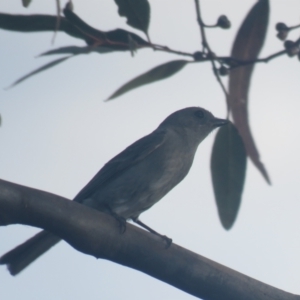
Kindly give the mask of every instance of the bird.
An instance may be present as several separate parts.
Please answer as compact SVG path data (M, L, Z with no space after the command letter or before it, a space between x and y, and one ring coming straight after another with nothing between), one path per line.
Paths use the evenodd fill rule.
M167 243L173 241L159 234L139 220L140 214L147 210L160 200L186 176L191 168L196 151L200 143L216 128L228 124L227 120L214 117L212 113L200 107L187 107L171 114L151 133L143 137L132 144L105 164L100 170L75 197L74 201L111 215L117 219L125 230L127 220L132 220L149 231L166 238ZM11 275L16 275L62 239L48 231L42 230L30 239L0 257L0 264L6 264Z

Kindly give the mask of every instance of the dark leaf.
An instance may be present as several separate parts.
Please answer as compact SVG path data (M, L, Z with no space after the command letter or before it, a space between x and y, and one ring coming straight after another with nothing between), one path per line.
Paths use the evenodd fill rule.
M105 33L92 27L85 22L70 9L69 8L68 3L65 8L64 7L63 12L67 20L80 31L85 35L87 35L91 38L99 39L100 41L105 40Z
M270 180L266 170L260 159L259 154L252 136L250 129L248 117L248 93L254 65L247 65L230 70L229 85L229 103L234 122L240 133L243 139L246 150L248 155L267 181L270 185ZM259 0L250 11L243 22L239 30L233 45L231 56L236 59L243 60L252 60L257 58L265 39L267 29L269 14L269 0Z
M101 31L92 27L85 22L71 10L69 8L68 4L63 11L65 16L71 24L72 24L80 31L86 36L86 40L89 45L94 45L113 46L117 45L125 47L128 51L129 47L129 39L131 39L139 46L149 45L149 43L144 40L137 35L131 32L122 29L118 29L111 31L107 32Z
M76 46L65 46L67 47L63 47L51 50L44 52L38 56L54 55L61 54L71 54L75 55L80 54L86 54L90 53L93 48L89 46L82 47Z
M225 229L230 229L233 225L236 219L239 210L244 183L246 170L246 154L242 138L233 124L229 122L229 124L220 128L216 136L212 152L211 163L211 170L214 192L220 219L222 224Z
M120 16L123 16L127 18L127 24L144 32L147 34L150 20L150 6L147 0L115 0L115 1L118 6L118 11Z
M88 54L92 52L103 53L107 53L111 52L116 51L116 49L103 47L95 47L87 46L83 47L75 46L65 46L67 47L63 47L48 51L41 54L39 56L53 55L62 54L71 54L75 55L82 54ZM124 49L121 50L124 51Z
M31 32L50 31L54 31L56 26L57 18L56 16L46 15L15 15L0 13L0 28L7 30L17 31L22 32ZM60 21L60 25L58 29L59 31L63 31L71 36L85 40L85 36L65 18L61 17Z
M31 77L52 67L53 67L58 64L70 58L70 57L74 57L71 55L69 56L55 60L35 70L20 78L10 85L8 88L11 88L22 82L27 79Z
M89 26L80 19L86 26L80 28L76 22L76 26L71 23L65 17L61 17L59 26L56 30L62 31L71 36L85 40L87 44L92 45L100 46L101 44L107 47L109 47L115 50L129 50L129 36L139 47L149 46L149 43L136 34L122 29L117 29L105 32L101 31ZM55 31L57 22L57 16L43 15L13 15L0 13L0 28L7 30L12 30L14 31L25 32ZM73 21L79 19L73 18ZM76 17L80 18L73 13Z
M182 69L182 68L189 62L185 60L175 60L158 66L143 74L138 76L121 87L106 100L110 100L119 96L131 90L141 86L147 84L160 80L167 78L173 75Z
M22 0L23 7L28 7L31 2L31 0Z
M149 46L150 44L146 41L136 34L126 30L120 29L114 29L116 30L108 31L107 30L106 35L107 39L113 42L117 42L127 44L130 42L130 39L134 41L138 46Z

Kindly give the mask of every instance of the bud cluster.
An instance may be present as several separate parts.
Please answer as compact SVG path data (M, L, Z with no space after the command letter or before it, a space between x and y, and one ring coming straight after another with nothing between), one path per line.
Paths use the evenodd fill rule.
M280 40L284 41L287 37L290 30L290 28L284 23L280 22L276 24L277 36Z
M284 46L289 57L294 57L292 56L298 55L299 58L300 47L299 44L299 41L295 42L290 40L286 40L284 43Z

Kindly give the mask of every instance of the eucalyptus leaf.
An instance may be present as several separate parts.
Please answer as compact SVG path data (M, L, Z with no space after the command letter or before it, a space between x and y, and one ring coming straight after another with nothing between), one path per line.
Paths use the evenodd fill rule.
M116 5L117 3L118 8L118 12L120 16L123 16L127 18L127 24L146 33L147 35L150 19L150 6L148 1L146 0L115 0Z
M29 78L52 67L56 66L57 64L61 63L66 60L73 56L74 55L69 55L71 56L64 57L53 61L31 72L20 78L10 85L8 88L11 88L15 86Z
M220 219L222 224L225 229L230 229L233 225L236 219L239 209L244 185L246 170L246 153L242 138L233 124L231 123L220 128L216 136L213 147L211 159L211 170L213 186L216 202Z
M137 77L125 84L121 87L106 100L110 100L115 98L131 90L141 86L147 84L160 80L167 78L173 75L182 69L189 61L183 60L174 60L176 61L171 61L169 62L156 67L145 73Z
M53 32L57 23L57 18L56 16L36 14L32 15L14 15L10 14L0 13L0 28L5 30L9 30L23 32L34 32L49 31ZM66 18L62 17L60 19L60 25L57 31L62 31L71 36L77 38L81 39L86 40L86 35L77 28L70 23Z
M88 54L92 52L102 53L106 53L116 51L126 51L124 50L116 50L112 48L104 47L95 47L87 46L83 47L75 46L65 46L67 47L63 47L51 50L44 52L38 56L56 55L59 54L71 54L75 55L82 54Z
M260 159L259 153L255 144L250 128L248 116L248 96L254 65L246 65L231 70L229 78L229 103L234 122L242 137L249 157L268 183L270 184L270 179L266 169ZM247 15L239 29L232 48L231 57L241 60L255 60L258 56L261 50L265 40L268 25L269 13L269 0L259 0L254 5Z

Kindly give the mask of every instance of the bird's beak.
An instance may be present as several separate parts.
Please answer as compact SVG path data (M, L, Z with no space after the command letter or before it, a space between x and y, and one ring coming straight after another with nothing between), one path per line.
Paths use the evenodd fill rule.
M229 123L229 121L224 119L222 119L214 118L211 122L213 127L220 127Z

